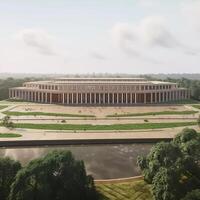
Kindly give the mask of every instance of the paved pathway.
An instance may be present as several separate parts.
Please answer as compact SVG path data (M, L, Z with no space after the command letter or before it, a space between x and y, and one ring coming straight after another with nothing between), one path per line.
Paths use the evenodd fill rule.
M6 128L2 127L0 127L0 132L3 133L18 133L22 135L22 137L16 138L0 138L0 141L5 141L26 140L88 140L93 139L97 140L108 139L159 139L163 138L163 139L167 138L168 139L172 138L179 132L183 129L183 127L173 128L160 129L146 130L142 130L120 131L86 131L88 132L80 131L75 131L77 132L69 131L56 131L25 129L20 129L10 130ZM194 128L198 130L198 126L191 126L191 128Z

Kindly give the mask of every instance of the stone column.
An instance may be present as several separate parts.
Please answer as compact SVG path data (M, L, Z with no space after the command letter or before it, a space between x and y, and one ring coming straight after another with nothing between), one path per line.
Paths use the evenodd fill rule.
M137 93L135 93L135 104L137 104Z
M45 103L48 103L48 99L47 96L48 98L48 93L45 93Z
M115 93L112 93L112 103L114 106L115 102Z
M52 104L52 93L50 93L50 104Z
M117 93L117 104L119 104L119 93Z
M72 94L72 99L71 100L73 105L74 101L74 93L70 93Z
M80 103L79 102L79 93L76 93L76 104Z
M81 104L83 104L83 102L82 93L80 93Z
M92 96L90 92L89 99L89 103L92 104Z
M44 95L42 91L41 93L41 101L43 104L44 100L44 96L42 95Z
M146 93L144 93L144 104L146 104Z
M62 104L65 104L65 94L63 92L62 97Z
M133 104L133 95L134 94L130 93L130 103Z
M151 91L150 96L151 94L151 100L150 100L152 105L153 101L153 93Z
M161 92L159 92L159 104L161 101Z

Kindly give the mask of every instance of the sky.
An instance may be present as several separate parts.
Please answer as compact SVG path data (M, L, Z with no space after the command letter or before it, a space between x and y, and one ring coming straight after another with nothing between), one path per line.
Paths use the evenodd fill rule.
M0 0L0 73L45 73L43 74L55 73L72 74L77 73L81 74L88 73L126 73L134 74L157 73L200 73L200 0L90 0Z

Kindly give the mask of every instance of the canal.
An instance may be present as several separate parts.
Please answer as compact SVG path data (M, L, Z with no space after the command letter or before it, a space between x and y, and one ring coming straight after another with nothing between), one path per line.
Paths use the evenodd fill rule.
M9 148L0 148L0 156L3 157L7 156L16 160L19 160L24 166L31 160L45 155L49 152L55 150L68 150L72 152L76 159L80 159L84 161L88 174L92 174L95 179L104 179L128 177L140 175L140 171L136 164L138 155L146 155L150 150L153 144L141 143L136 143L134 144L117 144L109 145L111 144L105 145L77 145L69 146L71 145L61 146L47 146L43 147Z

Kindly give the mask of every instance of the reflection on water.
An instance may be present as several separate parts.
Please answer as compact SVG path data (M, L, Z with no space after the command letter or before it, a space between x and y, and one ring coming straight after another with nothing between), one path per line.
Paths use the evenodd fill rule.
M135 176L141 174L136 164L137 156L140 155L146 155L149 151L153 144L125 144L123 145L97 145L63 146L44 147L22 148L10 148L6 149L0 148L0 156L3 157L8 156L12 158L20 161L24 165L31 160L45 155L50 151L55 150L70 150L76 158L84 161L88 173L93 175L97 179L115 178Z

